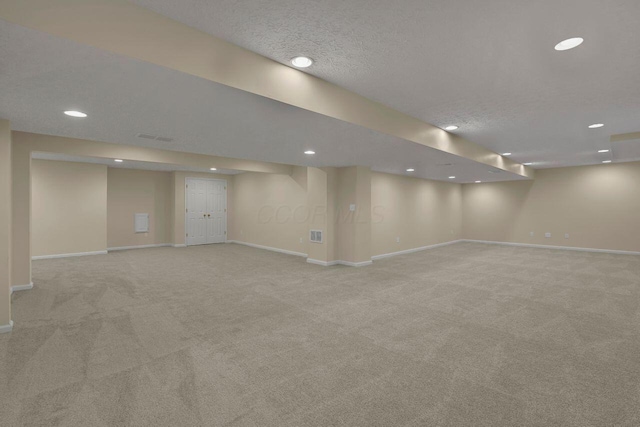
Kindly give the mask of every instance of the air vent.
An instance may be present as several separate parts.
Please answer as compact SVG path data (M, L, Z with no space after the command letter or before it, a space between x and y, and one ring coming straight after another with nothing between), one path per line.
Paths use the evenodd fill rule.
M171 142L175 140L172 138L142 133L138 133L140 134L137 134L137 137L145 139L149 139L154 140L165 142Z
M323 231L321 230L310 230L310 241L313 243L322 243L323 241Z

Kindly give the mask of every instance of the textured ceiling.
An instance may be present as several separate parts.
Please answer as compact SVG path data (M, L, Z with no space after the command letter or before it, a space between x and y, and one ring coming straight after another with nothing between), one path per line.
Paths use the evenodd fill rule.
M13 129L32 132L197 153L308 166L342 166L357 165L370 166L379 172L402 173L411 166L416 169L415 176L443 180L455 175L458 182L509 180L522 178L509 172L490 173L490 167L406 141L189 75L110 53L14 25L0 20L0 117L11 120ZM69 108L89 113L87 119L72 119L61 113ZM136 137L139 132L173 138L172 143ZM318 153L311 157L302 153L311 148Z
M598 163L602 158L596 149L609 148L609 135L640 131L640 24L640 0L430 0L409 0L401 2L374 0L216 0L133 0L133 2L283 63L298 55L308 55L317 61L308 72L437 126L459 124L461 136L499 152L512 152L514 161L535 163L535 168ZM558 41L575 36L584 37L585 43L577 49L557 53L553 48ZM602 122L607 126L597 130L586 129L589 124ZM629 160L615 154L614 159Z
M47 160L75 162L97 164L105 165L109 167L121 169L135 169L157 171L168 172L179 171L205 173L231 175L242 173L241 171L237 171L224 169L220 169L214 172L207 169L202 169L191 167L162 163L135 161L128 160L121 163L116 162L112 159L71 155L55 153L39 152L34 152L31 157L35 159Z

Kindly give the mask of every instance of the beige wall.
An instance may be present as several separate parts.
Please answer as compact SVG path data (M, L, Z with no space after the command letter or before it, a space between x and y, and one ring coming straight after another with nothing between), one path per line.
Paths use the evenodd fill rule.
M539 170L534 181L490 183L463 185L463 236L468 239L587 248L635 251L640 250L640 162ZM544 238L545 232L551 232L552 238ZM569 238L565 239L565 233L569 233Z
M33 232L32 236L33 256L102 251L107 250L107 167L102 165L56 161L32 160L32 220Z
M0 327L7 327L11 321L11 316L10 289L13 284L12 279L12 177L12 144L11 137L10 122L6 120L0 120L0 231Z
M371 178L371 204L372 208L371 243L373 256L391 253L459 239L461 234L461 223L462 193L460 184L426 180L374 172ZM401 242L396 242L399 236Z
M307 240L308 228L306 175L295 172L293 176L277 174L244 173L234 176L234 220L231 228L231 240L235 240L302 253L307 253ZM296 170L302 172L301 168Z
M171 172L165 172L112 168L108 168L107 195L107 242L109 248L117 247L136 246L171 243L172 238L171 233L173 178ZM134 217L136 213L148 213L150 224L148 233L135 233L134 226Z

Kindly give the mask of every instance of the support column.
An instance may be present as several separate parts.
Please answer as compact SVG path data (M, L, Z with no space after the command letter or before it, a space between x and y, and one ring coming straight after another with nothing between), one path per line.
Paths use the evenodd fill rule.
M11 318L11 311L12 259L12 176L11 135L10 122L6 120L0 120L0 333L5 332L11 332L13 324Z
M27 144L21 144L13 139L12 146L12 206L13 229L12 246L13 250L12 255L12 286L17 286L21 289L27 289L32 286L31 265L31 151Z
M320 243L309 242L308 249L308 262L326 265L330 261L328 248L331 241L331 237L328 233L327 191L327 173L321 169L310 167L307 170L307 205L309 210L308 225L309 230L321 230L323 234L323 241Z
M345 264L355 266L363 266L371 264L371 173L370 168L357 166L355 167L338 168L338 207L337 212L338 218L337 231L339 259Z

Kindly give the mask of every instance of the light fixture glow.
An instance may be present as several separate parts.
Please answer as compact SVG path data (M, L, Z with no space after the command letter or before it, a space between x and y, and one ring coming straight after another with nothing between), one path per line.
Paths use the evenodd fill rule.
M613 161L609 160L606 160L601 163L610 163Z
M304 152L304 154L309 155L314 155L315 153L315 151L309 150L308 150Z
M299 56L294 58L291 60L292 65L298 68L306 68L312 65L313 64L313 60L311 58L303 56Z
M527 163L523 163L523 165L528 166L530 166L534 163L530 162L525 162Z
M483 181L475 181L475 183L480 183Z
M458 129L458 126L454 125L450 125L444 128L447 131L453 131Z
M555 50L559 51L563 51L572 49L582 44L584 40L583 38L577 37L576 38L572 38L564 40L560 42L555 46Z
M410 168L405 170L408 172L414 172L415 170L416 169Z
M218 169L214 167L213 167L209 169L212 171L216 171Z
M504 156L509 156L513 154L511 152L507 152L502 154Z
M449 176L449 179L454 179L457 177L453 176Z
M124 161L121 159L114 159L114 162L121 163Z
M83 112L72 110L67 110L69 111L64 111L64 114L71 117L78 118L86 118L87 116L87 114Z
M593 124L587 127L590 129L593 129L600 128L604 126L604 124L600 123L596 123L598 124Z
M598 153L607 153L611 150L607 149L601 149L603 150L598 150Z

